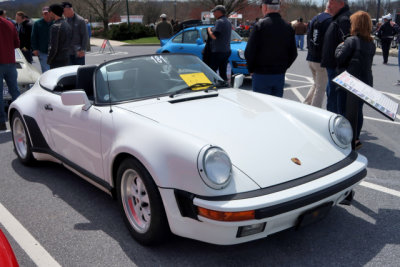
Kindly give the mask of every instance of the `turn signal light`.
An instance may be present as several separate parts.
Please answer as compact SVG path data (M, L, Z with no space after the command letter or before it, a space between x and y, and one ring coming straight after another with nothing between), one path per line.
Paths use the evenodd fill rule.
M218 221L231 221L229 222L236 221L240 221L251 220L255 219L255 210L236 212L226 212L211 210L204 208L200 207L196 207L198 208L198 215L202 216L206 218Z

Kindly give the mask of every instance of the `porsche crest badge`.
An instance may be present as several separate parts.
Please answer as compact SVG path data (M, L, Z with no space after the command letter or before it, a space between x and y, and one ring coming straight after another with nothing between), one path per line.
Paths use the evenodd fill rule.
M298 165L301 165L302 164L300 160L297 158L291 158L292 162Z

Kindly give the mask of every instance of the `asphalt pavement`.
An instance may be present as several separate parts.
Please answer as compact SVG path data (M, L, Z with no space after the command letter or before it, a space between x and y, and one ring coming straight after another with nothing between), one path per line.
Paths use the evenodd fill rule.
M156 247L143 247L132 239L121 218L117 203L106 194L59 165L52 163L41 163L35 167L26 167L19 162L13 150L10 132L0 132L0 227L9 239L21 266L115 266L399 266L400 248L400 116L393 123L366 105L364 111L365 118L361 138L364 145L359 152L367 156L369 162L367 178L355 189L356 195L352 206L340 206L333 208L324 220L297 231L290 229L253 242L232 246L216 246L171 235L166 243ZM284 98L296 101L303 101L312 83L311 74L305 61L306 51L299 51L299 56L287 73L286 78ZM400 87L395 84L400 77L396 57L390 57L387 65L382 65L382 56L378 55L374 58L373 72L375 88L381 91L395 101L400 104ZM114 54L105 48L105 53L99 53L99 46L93 46L86 58L87 64L98 64L111 59L128 56L154 53L158 46L121 46L113 44ZM246 79L243 89L251 90L251 79Z

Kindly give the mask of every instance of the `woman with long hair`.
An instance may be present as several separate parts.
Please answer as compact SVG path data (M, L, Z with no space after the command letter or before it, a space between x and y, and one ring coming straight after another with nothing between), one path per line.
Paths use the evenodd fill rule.
M372 87L373 85L372 66L373 58L375 54L376 48L371 35L372 27L372 23L371 18L367 12L361 11L357 11L350 17L351 25L350 36L345 39L345 41L336 47L335 55L338 65L339 73L345 70L363 82ZM355 137L355 149L359 149L362 145L359 139L360 134L363 123L363 101L358 98L358 110L357 127ZM346 114L346 90L338 90L338 113L342 115Z

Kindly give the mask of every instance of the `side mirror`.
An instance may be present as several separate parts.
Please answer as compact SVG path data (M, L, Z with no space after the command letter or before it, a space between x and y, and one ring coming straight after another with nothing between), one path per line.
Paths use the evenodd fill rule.
M202 45L203 43L202 39L201 38L197 38L196 41L197 46L198 45Z
M240 88L243 84L244 79L244 75L242 74L238 74L240 75L237 75L234 77L234 81L233 88Z
M75 90L73 91L68 91L64 92L61 94L61 98L63 105L69 106L80 105L84 105L82 108L82 110L86 110L85 111L89 109L91 105L86 94L83 90Z

